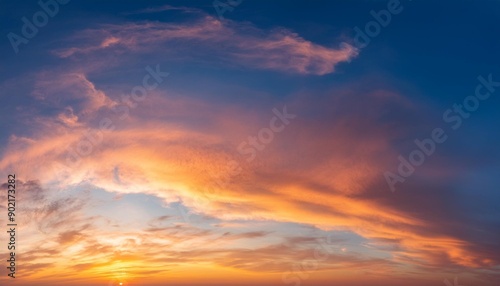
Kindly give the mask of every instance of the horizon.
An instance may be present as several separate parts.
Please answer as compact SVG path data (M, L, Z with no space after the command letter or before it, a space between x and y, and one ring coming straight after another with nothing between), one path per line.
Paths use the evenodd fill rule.
M0 285L128 285L248 285L443 286L497 286L500 282L499 134L500 78L499 1L413 1L409 0L337 1L228 0L194 1L119 1L43 0L18 2L0 1L2 31L0 71L0 186Z

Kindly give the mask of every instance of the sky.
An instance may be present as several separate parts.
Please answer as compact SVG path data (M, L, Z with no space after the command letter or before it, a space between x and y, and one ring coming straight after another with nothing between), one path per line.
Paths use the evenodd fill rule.
M500 121L500 38L500 1L357 0L277 1L252 0L188 1L74 0L0 1L2 39L0 43L0 258L1 285L296 285L394 286L399 285L500 286L500 161L498 125ZM9 198L15 188L15 250L9 249ZM9 261L15 251L15 268Z

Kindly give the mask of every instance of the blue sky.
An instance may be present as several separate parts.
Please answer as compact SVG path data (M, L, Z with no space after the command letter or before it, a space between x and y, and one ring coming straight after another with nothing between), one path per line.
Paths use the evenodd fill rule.
M498 1L242 1L220 17L211 1L73 1L57 3L58 10L25 44L11 45L12 32L22 37L23 17L31 21L42 8L36 1L0 2L2 32L0 71L0 176L15 173L19 176L20 223L25 233L19 238L26 271L18 285L102 285L178 285L202 285L205 276L219 285L330 285L335 282L344 285L442 285L444 279L460 278L462 285L498 285L499 277L500 210L498 206L499 136L497 132L500 87ZM358 28L370 36L370 25L379 27L366 46L359 46ZM375 24L375 15L391 15L385 25Z

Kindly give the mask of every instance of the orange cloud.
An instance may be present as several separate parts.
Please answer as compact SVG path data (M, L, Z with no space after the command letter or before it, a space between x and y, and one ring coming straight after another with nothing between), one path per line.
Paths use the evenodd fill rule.
M373 249L383 249L387 256L383 258L361 255L354 253L334 254L317 269L319 279L337 271L370 266L372 275L379 276L391 271L403 276L412 271L417 275L426 267L437 271L443 268L464 269L494 265L495 257L483 252L474 252L466 240L445 233L422 231L433 227L433 222L389 203L381 196L378 181L397 155L390 142L404 131L388 127L380 120L380 111L386 108L403 109L410 117L414 106L399 94L382 90L365 93L347 88L319 96L316 102L304 100L309 94L295 95L287 104L289 111L298 115L287 127L250 162L237 150L238 144L267 124L273 115L272 106L257 112L235 105L224 105L155 91L123 121L111 110L116 101L107 93L97 88L86 76L71 74L54 78L71 91L68 96L59 98L60 89L52 87L56 83L40 76L34 95L38 100L51 102L58 111L50 115L37 117L35 130L31 136L12 136L0 164L0 171L15 170L30 180L38 180L42 187L28 182L31 204L26 204L25 225L29 239L22 242L27 246L25 254L33 260L28 266L30 278L42 281L59 272L60 281L86 281L84 277L97 277L105 280L125 271L130 279L148 279L146 273L170 277L170 271L194 270L219 273L263 273L261 277L254 277L255 281L274 279L280 281L282 272L289 271L294 262L309 259L313 245L303 244L259 243L251 249L241 247L241 240L259 241L267 236L267 232L220 233L186 224L168 225L168 217L151 221L145 228L134 231L102 228L112 226L104 217L92 217L84 213L89 203L87 194L61 196L43 189L65 190L79 187L83 183L118 194L141 193L161 198L165 203L181 202L194 213L214 217L230 224L234 220L259 220L313 225L324 230L349 230L369 240ZM88 131L94 140L90 154L80 154L77 160L68 160L72 150L77 150L80 142L89 140ZM100 130L98 122L104 117L109 118L116 127L112 130ZM236 161L243 171L236 174L227 166L230 161ZM348 114L343 110L354 105ZM48 253L57 258L47 258ZM69 271L65 265L73 265Z

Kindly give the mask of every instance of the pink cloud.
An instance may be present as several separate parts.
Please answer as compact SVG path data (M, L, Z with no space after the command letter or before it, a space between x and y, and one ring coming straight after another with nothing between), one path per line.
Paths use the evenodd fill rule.
M347 62L356 57L358 53L357 49L345 43L338 48L323 46L304 39L297 34L285 29L276 29L268 31L262 30L247 24L226 21L222 22L210 16L205 16L192 23L179 24L175 23L152 22L116 24L104 25L97 29L89 29L82 32L74 39L73 47L57 50L55 54L63 58L82 56L90 56L97 53L121 53L125 52L132 53L161 52L166 54L193 60L208 60L213 64L224 64L302 74L322 75L334 72L337 65L343 62Z

